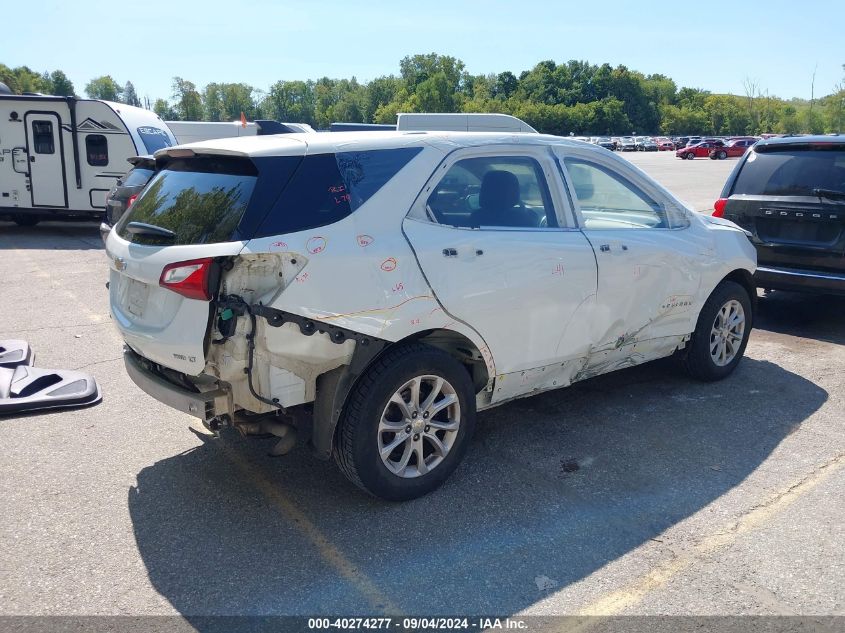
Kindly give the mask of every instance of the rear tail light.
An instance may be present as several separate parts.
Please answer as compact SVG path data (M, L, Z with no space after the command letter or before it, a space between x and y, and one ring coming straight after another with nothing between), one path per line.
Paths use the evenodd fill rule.
M129 209L138 197L138 194L134 194L128 198L126 205L126 209Z
M723 217L727 201L727 198L719 198L714 204L714 211L711 216L718 217Z
M206 301L211 299L209 288L209 279L213 261L211 257L168 264L162 271L159 282L159 286L173 291L188 298Z

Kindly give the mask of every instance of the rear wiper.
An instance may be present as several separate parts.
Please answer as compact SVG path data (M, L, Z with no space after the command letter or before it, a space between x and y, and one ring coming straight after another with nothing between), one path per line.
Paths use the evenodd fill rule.
M145 223L137 222L131 222L126 225L126 230L129 234L149 237L153 237L171 240L175 240L176 234L172 231L162 227Z
M837 200L845 200L845 191L834 190L830 189L820 188L816 188L812 190L814 195L820 198L825 198Z

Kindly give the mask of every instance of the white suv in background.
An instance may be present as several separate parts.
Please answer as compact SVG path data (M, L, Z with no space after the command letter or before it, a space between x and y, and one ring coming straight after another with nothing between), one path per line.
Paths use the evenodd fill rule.
M455 469L470 442L478 410L607 372L678 353L694 377L710 381L728 376L740 360L752 328L755 252L744 232L730 222L693 213L642 172L598 146L551 136L481 133L353 132L222 139L158 151L156 175L108 237L111 313L126 343L126 368L137 385L157 399L201 419L211 430L230 425L248 434L273 433L280 437L278 453L289 451L295 433L323 459L332 456L351 481L372 494L392 500L415 498L439 486Z

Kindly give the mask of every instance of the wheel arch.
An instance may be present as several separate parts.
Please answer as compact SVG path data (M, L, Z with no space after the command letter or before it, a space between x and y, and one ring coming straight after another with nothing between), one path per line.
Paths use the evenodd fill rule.
M447 352L466 368L477 394L486 388L491 378L483 353L471 339L455 330L445 329L430 329L415 333L395 342L380 341L377 345L374 341L367 347L357 346L350 363L325 373L317 377L315 399L313 405L311 443L318 457L329 460L336 440L335 436L339 420L350 394L361 377L376 360L389 350L412 343L423 343Z
M725 281L731 281L736 283L743 287L748 294L752 309L751 322L752 328L757 309L757 288L752 275L748 270L739 268L732 271L722 278L717 286Z

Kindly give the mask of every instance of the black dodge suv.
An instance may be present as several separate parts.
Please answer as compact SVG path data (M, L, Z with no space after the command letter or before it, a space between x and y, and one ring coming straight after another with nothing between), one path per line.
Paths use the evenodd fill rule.
M727 180L713 215L730 220L750 232L758 254L758 266L755 278L758 287L769 289L795 290L845 295L845 135L775 138L759 141L739 162Z

